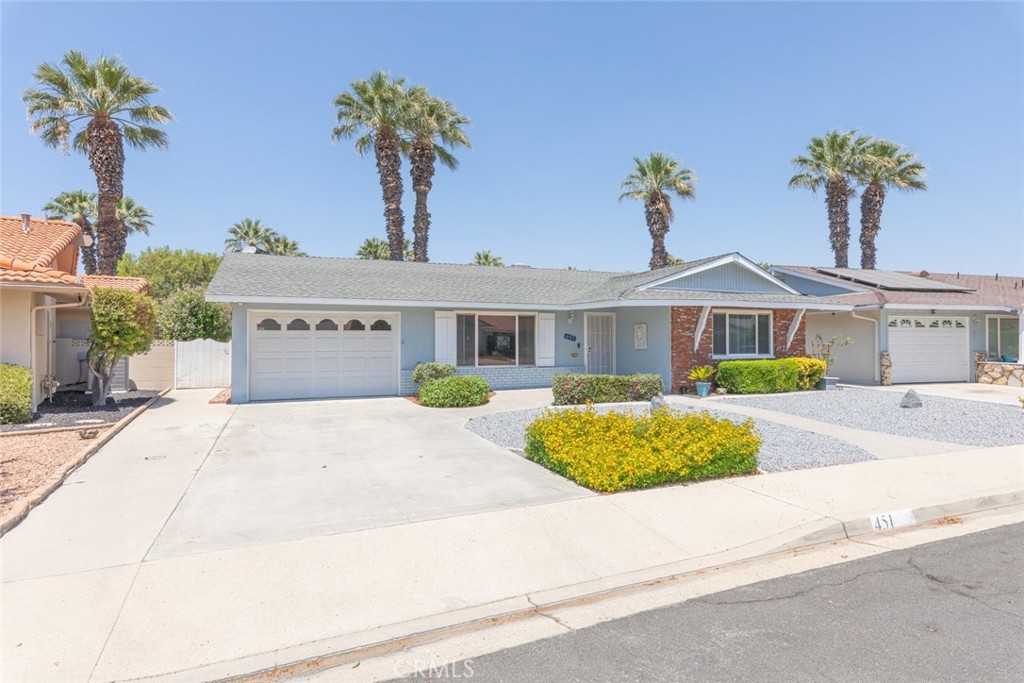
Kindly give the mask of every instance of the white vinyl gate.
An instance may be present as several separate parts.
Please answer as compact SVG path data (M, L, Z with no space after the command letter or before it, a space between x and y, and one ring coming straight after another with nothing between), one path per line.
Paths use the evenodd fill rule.
M231 378L231 352L230 343L203 339L186 342L175 341L174 389L223 388L229 387Z

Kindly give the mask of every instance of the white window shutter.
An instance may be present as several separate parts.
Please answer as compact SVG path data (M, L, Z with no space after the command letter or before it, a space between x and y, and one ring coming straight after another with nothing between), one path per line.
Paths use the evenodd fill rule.
M456 365L456 315L454 311L443 311L437 310L435 314L435 362Z
M551 313L540 313L538 316L538 339L537 366L555 366L555 314Z

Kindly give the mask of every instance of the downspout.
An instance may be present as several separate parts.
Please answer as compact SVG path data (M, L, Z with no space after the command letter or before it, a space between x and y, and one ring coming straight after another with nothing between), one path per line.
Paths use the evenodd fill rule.
M45 304L33 305L30 310L30 356L33 369L36 362L36 313L41 310L53 310L67 308L84 307L88 299L79 294L78 301L73 303ZM36 400L37 392L35 377L33 377L32 394L32 403L33 409L39 404ZM46 356L46 370L44 377L51 374L50 360L51 354L48 349Z
M873 337L874 343L874 374L876 383L880 383L880 376L879 327L879 321L875 319L858 315L855 311L851 311L851 316L856 319L870 322L874 324L874 333Z

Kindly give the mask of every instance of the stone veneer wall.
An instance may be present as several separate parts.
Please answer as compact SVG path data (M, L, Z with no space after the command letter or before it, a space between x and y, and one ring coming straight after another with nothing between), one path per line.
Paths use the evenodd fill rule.
M880 383L883 386L892 386L891 356L887 350L880 353L880 374L881 378Z
M985 353L979 353L976 358L976 382L978 383L1018 387L1024 386L1024 364L989 361Z
M684 306L671 308L671 367L672 387L666 387L666 393L677 393L684 384L692 391L696 388L687 378L692 367L703 365L717 366L722 359L712 359L714 308L709 314L696 351L694 349L694 338L703 307ZM802 318L790 346L786 348L786 338L797 311L790 309L773 309L772 313L774 358L806 356L806 318ZM765 309L741 309L729 308L729 311L740 310L753 313L765 312Z
M483 377L489 384L493 390L501 390L550 387L553 375L565 373L584 373L584 366L556 366L548 367L526 366L492 366L490 367L463 367L457 368L456 375L474 375ZM412 371L401 371L401 395L415 395L418 391L418 387L412 379Z

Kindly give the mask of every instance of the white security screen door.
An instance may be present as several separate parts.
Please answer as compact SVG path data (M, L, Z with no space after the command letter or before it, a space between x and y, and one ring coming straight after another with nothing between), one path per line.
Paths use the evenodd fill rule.
M586 372L592 374L614 374L614 365L615 343L614 325L615 319L613 313L586 313L585 318Z

